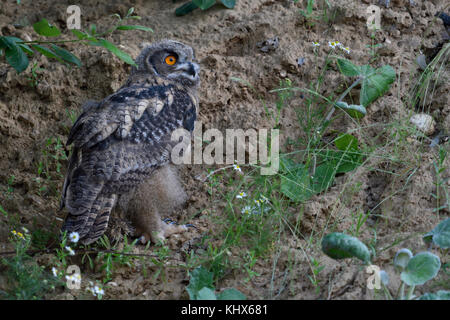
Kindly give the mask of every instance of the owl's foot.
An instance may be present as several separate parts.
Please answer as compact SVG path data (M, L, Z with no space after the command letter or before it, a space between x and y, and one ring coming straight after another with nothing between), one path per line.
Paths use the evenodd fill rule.
M160 230L156 230L150 233L144 232L139 240L142 244L146 244L150 239L154 243L166 242L164 241L173 234L182 233L186 231L191 227L196 228L193 224L180 225L176 224L177 223L170 219L164 219L160 226Z

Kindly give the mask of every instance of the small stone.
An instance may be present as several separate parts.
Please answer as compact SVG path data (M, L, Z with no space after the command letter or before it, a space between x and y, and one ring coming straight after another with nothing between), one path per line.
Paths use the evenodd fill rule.
M281 70L280 73L280 77L282 78L286 78L287 74L288 73L284 70Z
M421 114L417 114L413 115L410 119L410 122L417 127L418 130L422 132L426 135L428 136L434 133L435 132L435 128L436 122L430 115L422 113Z

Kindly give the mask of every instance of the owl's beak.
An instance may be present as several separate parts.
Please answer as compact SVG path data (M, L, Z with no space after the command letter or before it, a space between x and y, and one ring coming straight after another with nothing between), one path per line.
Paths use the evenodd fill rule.
M182 70L187 76L189 78L194 81L198 79L199 73L200 68L198 64L193 62L185 62L178 65L177 70Z

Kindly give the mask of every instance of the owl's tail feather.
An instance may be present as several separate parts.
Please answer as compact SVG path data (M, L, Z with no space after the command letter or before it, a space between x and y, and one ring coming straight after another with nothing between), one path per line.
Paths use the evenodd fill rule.
M89 232L86 236L82 241L83 244L89 244L94 242L98 240L105 232L107 228L111 212L115 204L117 198L118 197L114 194L106 196L102 196L101 202L102 202L100 210L96 216L95 220L89 230Z
M89 244L94 242L100 238L106 230L108 224L110 213L114 206L116 198L116 195L107 195L100 193L97 197L88 211L82 214L77 215L69 213L62 228L62 231L74 232L78 232L81 244Z
M84 244L88 244L93 242L99 238L105 231L108 223L110 213L114 205L116 197L115 195L105 191L104 183L95 180L80 167L75 170L69 185L64 199L65 205L69 212L62 227L62 232L77 232L80 238L80 242Z

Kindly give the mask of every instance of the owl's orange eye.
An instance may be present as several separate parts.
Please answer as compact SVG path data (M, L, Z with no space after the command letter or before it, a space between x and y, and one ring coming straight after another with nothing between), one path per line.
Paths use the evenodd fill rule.
M168 55L165 59L166 64L170 65L174 65L176 62L177 61L175 56L171 55L169 57Z

